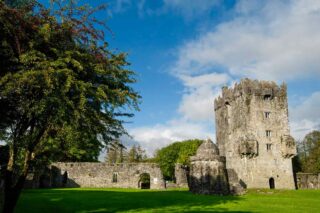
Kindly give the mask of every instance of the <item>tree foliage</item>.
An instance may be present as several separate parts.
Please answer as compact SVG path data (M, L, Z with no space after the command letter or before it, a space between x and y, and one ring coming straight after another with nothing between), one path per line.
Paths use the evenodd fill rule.
M33 6L13 8L0 1L0 130L1 139L9 146L9 159L6 170L5 189L5 210L10 212L19 195L30 166L43 163L51 159L61 160L75 160L84 159L95 160L91 157L97 154L103 145L125 133L123 126L123 118L133 116L127 110L138 110L138 103L140 96L132 89L131 84L136 82L133 71L127 69L126 53L115 53L108 49L108 44L102 40L103 36L99 31L95 30L95 19L88 18L94 13L82 6L78 8L72 3L69 10L50 11L37 4ZM68 11L67 15L61 12Z
M105 162L112 163L123 163L125 160L126 154L125 150L126 148L121 142L119 139L117 139L108 144L107 149L106 157L105 158Z
M176 163L180 163L185 165L189 165L190 164L189 157L195 154L198 148L203 141L196 139L192 139L194 140L189 140L178 142L173 143L157 151L155 157L155 161L159 164L164 176L166 180L173 180L174 178L174 171L175 165Z
M143 162L147 161L147 157L146 152L140 145L133 145L128 151L127 149L119 140L115 140L115 141L109 144L107 150L106 158L105 161L109 163L136 163Z
M129 150L127 154L126 161L126 162L131 163L143 162L148 159L147 158L146 151L139 145L133 145Z
M298 143L298 158L301 169L303 172L320 173L320 131L312 131L306 135L302 141Z

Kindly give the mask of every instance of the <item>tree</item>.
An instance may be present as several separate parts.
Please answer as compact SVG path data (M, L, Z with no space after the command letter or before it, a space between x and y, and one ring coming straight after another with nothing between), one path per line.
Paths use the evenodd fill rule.
M105 161L109 163L123 163L124 161L125 155L125 151L126 147L117 139L108 144L106 157Z
M133 113L128 113L123 109L138 110L139 95L129 86L136 82L133 72L127 69L126 53L115 53L109 50L107 43L103 42L104 34L94 29L96 19L89 19L94 11L88 11L85 6L75 7L71 3L72 8L62 7L55 14L39 5L33 7L11 8L0 1L0 65L1 69L0 78L0 135L9 147L9 157L5 171L4 212L12 212L17 201L29 170L32 166L42 163L45 156L52 151L62 153L54 157L69 159L73 159L90 152L96 152L101 146L126 133L122 125L124 117L131 117ZM81 142L76 142L75 138L79 138Z
M129 149L129 151L128 152L126 161L130 163L134 163L141 162L145 161L147 158L146 152L139 144L138 146L134 145Z
M301 160L302 167L302 171L305 172L320 173L320 131L312 131L306 135L301 143L299 144L298 149L298 155Z
M189 140L178 142L173 143L157 151L155 155L155 161L159 164L163 174L166 180L173 180L174 178L174 173L175 165L176 163L180 163L185 165L189 165L190 161L189 160L190 156L195 155L196 152L198 148L203 141L201 140L196 139L192 140Z
M5 4L13 8L22 8L30 5L34 3L36 1L30 0L4 0Z

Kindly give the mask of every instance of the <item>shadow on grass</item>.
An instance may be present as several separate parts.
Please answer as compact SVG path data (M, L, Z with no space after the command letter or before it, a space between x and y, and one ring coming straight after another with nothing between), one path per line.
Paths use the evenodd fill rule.
M53 212L57 213L58 212L232 212L220 205L231 202L237 202L244 198L234 196L223 196L195 195L187 191L176 191L128 190L115 190L111 189L107 190L99 189L96 190L92 189L80 190L82 189L64 189L62 190L28 190L24 191L18 203L16 212L43 212L48 213Z

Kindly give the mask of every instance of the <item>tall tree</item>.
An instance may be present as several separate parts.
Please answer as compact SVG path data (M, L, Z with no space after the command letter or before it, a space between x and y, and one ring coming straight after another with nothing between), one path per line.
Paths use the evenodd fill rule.
M129 151L128 152L126 161L130 163L134 163L141 162L145 161L147 158L146 152L139 144L138 146L134 145L129 149Z
M157 151L155 155L155 161L159 164L163 174L166 180L173 180L174 178L174 173L175 165L176 163L180 163L188 166L190 164L189 157L195 154L198 148L203 141L201 140L195 139L193 140L189 140L178 142L173 143Z
M299 159L301 160L302 167L302 171L305 172L320 173L320 131L312 131L306 135L301 143L299 143L298 150Z
M124 161L125 155L125 151L126 147L121 143L119 139L117 139L108 144L107 149L106 157L105 161L109 163L123 163Z
M73 157L90 150L96 151L98 147L103 145L125 133L122 123L124 118L132 115L123 109L138 110L139 95L129 86L136 82L133 72L127 69L126 54L113 52L108 49L107 43L103 42L104 34L94 29L96 19L90 19L91 12L82 6L78 8L71 4L72 8L63 7L54 14L40 6L36 9L31 7L15 8L10 8L0 1L0 134L9 147L9 157L5 171L5 190L4 212L13 212L28 172L31 167L42 161L44 156L52 150L63 151L64 147L73 151ZM72 137L82 139L80 144L75 142Z

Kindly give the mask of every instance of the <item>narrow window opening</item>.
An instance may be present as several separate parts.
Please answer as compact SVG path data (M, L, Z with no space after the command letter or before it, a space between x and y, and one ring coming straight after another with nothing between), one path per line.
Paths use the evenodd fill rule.
M264 112L264 117L267 119L271 118L270 117L270 112Z
M271 137L271 130L266 130L266 137Z
M117 180L118 178L117 179L118 175L117 173L113 173L112 181L113 183L117 183L119 181Z
M263 99L266 100L271 100L271 95L264 95Z
M267 151L270 151L272 146L272 144L267 144Z

